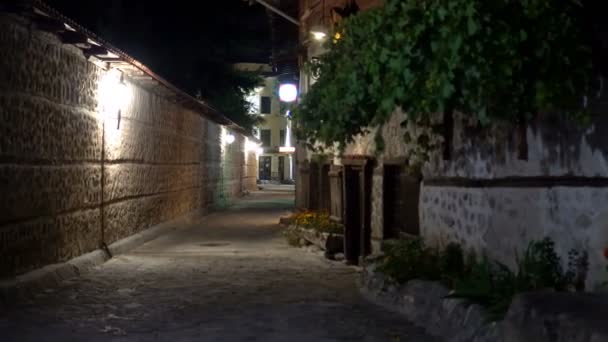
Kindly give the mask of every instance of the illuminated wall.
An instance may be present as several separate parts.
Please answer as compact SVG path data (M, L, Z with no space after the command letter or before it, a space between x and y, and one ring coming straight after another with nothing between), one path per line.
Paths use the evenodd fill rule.
M109 244L160 223L177 218L205 213L209 208L228 204L245 191L255 189L246 160L245 138L203 117L197 112L177 105L137 85L117 71L104 71L86 60L81 51L62 44L53 36L30 29L27 24L7 16L0 15L0 174L0 278L17 274L48 264L65 261L96 249L103 243ZM234 141L225 140L228 133L234 136Z

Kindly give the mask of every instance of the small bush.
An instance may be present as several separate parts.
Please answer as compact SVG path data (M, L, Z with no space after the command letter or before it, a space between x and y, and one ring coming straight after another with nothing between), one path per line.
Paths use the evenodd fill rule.
M463 277L467 271L465 260L464 252L461 246L456 243L451 243L446 246L444 250L440 252L439 259L439 269L441 276L441 280L443 284L449 287L452 287L455 281Z
M489 320L494 320L500 318L508 308L515 293L515 275L506 265L490 260L485 256L470 266L470 272L464 274L462 278L454 280L454 292L448 297L455 298L460 298L482 306L487 310Z
M449 297L461 298L485 307L491 319L499 319L504 316L514 296L519 293L548 289L559 291L566 291L576 288L575 280L569 272L564 272L561 265L561 261L554 249L554 244L551 239L546 238L540 241L532 241L528 246L522 259L517 259L517 272L513 271L503 264L495 261L491 261L486 257L474 262L469 272L465 272L462 278L455 281L453 294Z
M519 293L547 289L558 291L567 291L580 290L586 270L586 254L580 255L574 251L570 252L569 270L564 272L560 260L555 251L553 241L548 238L530 243L522 257L517 259L517 271L513 271L507 266L499 262L491 260L487 257L477 258L473 252L466 255L461 246L455 243L450 243L441 251L425 246L423 239L401 240L384 246L385 255L380 261L378 269L399 284L415 279L440 281L455 291L448 297L461 299L484 306L488 314L488 318L494 320L502 318L508 309L513 297Z
M571 284L571 279L564 272L561 265L561 261L554 249L554 243L550 238L546 238L540 241L532 241L528 246L522 259L517 262L518 266L517 279L520 286L525 290L527 288L532 289L537 289L552 288L559 291L566 291Z
M413 279L436 280L440 280L439 256L436 251L426 246L421 238L406 240L399 240L392 244L388 244L384 246L385 257L382 260L379 266L379 270L398 283L404 283Z

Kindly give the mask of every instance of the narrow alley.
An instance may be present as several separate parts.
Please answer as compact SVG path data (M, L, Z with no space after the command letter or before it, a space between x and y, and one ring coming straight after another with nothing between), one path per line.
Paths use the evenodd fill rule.
M360 296L355 282L356 270L339 263L326 260L319 254L288 246L281 234L279 218L287 213L293 204L293 193L266 190L245 197L228 210L214 213L189 226L180 227L170 234L159 237L124 255L120 255L81 277L67 281L57 289L48 289L34 299L2 312L0 319L0 335L3 341L243 341L432 341L421 329L412 326L401 317L366 302Z

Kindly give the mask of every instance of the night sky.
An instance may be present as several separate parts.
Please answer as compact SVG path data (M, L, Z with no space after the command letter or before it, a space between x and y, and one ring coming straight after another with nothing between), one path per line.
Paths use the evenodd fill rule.
M259 84L255 76L232 70L232 64L239 62L269 63L275 50L288 39L292 45L297 43L297 29L288 27L289 35L281 35L282 42L272 39L270 20L265 8L258 4L252 5L242 0L188 0L158 1L135 0L46 0L47 3L85 27L96 33L113 45L132 56L169 81L194 96L199 96L234 121L248 129L253 125L243 96ZM285 26L273 24L276 32ZM292 5L298 2L291 0L283 0Z
M196 88L196 82L206 70L214 71L219 63L254 62L269 63L272 49L269 22L265 9L259 5L250 6L247 2L241 0L197 1L176 0L159 2L142 0L89 0L85 1L63 0L47 0L47 3L104 38L111 43L139 60L164 77L191 92Z

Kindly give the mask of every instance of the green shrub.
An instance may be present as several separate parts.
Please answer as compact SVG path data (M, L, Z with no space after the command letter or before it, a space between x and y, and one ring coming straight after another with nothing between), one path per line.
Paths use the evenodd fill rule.
M438 267L441 275L441 280L443 284L449 287L452 287L455 281L463 277L467 271L463 249L458 243L450 243L441 251L438 259L439 263Z
M384 255L377 268L396 282L401 284L414 279L440 281L445 285L454 290L449 298L459 298L482 306L487 310L489 320L501 319L508 309L514 296L519 293L547 289L558 291L567 291L580 290L585 275L586 254L580 255L575 251L570 252L569 270L565 272L562 267L561 260L555 251L553 241L549 238L530 242L522 258L517 258L517 270L514 271L504 264L491 260L487 257L477 258L472 251L466 255L461 246L455 243L450 243L441 251L427 247L422 239L400 240L384 245Z
M454 292L449 296L455 298L461 298L473 303L479 304L486 308L490 319L501 319L508 309L513 297L519 293L548 289L559 291L567 291L577 286L569 272L564 272L561 265L561 261L554 249L554 244L551 239L546 238L540 241L532 241L528 246L522 259L517 259L517 272L512 271L505 264L490 260L486 257L474 262L469 272L465 272L463 277L454 282Z
M508 308L515 293L516 284L515 275L507 266L501 263L490 260L485 256L470 266L470 272L463 275L462 279L457 279L454 284L454 292L447 297L454 298L460 298L483 306L487 311L489 319L494 320L500 318Z
M567 290L569 285L571 285L571 279L564 272L561 265L561 261L554 249L554 243L550 238L546 238L540 241L532 241L526 250L523 259L517 261L518 270L517 277L522 289L537 289L552 288L559 291Z
M379 270L398 283L404 283L410 280L416 279L433 280L439 280L441 275L439 267L439 256L436 250L427 247L422 239L416 238L417 239L401 240L384 246L385 257L382 260L379 266Z

